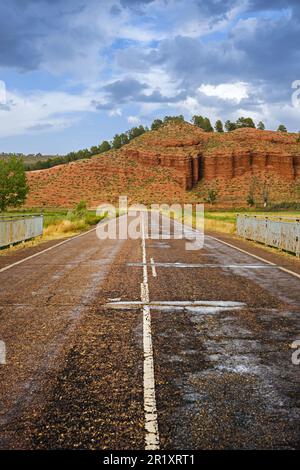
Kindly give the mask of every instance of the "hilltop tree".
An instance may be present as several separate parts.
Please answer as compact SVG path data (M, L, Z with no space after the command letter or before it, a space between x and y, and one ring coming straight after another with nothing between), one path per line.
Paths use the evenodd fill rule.
M265 130L265 126L263 122L261 121L260 121L257 126L257 129L260 130Z
M91 155L95 155L99 153L99 146L92 146L90 149L90 151Z
M102 153L110 150L111 148L111 146L109 142L105 140L99 145L98 150L99 148L99 153Z
M151 130L156 130L163 126L163 121L160 119L156 119L152 122L151 126Z
M141 125L138 127L134 127L127 131L128 139L131 140L145 133L146 131L146 129Z
M126 133L122 133L120 134L116 134L113 139L112 142L112 148L114 149L118 149L129 142L128 136Z
M25 200L29 189L27 185L25 171L24 167L23 160L14 156L5 161L0 160L0 211L4 211L7 207L11 206L16 207L22 204Z
M121 140L121 144L122 146L127 144L128 142L129 144L129 139L127 133L121 133L120 136Z
M225 123L225 128L227 132L229 132L233 131L237 129L237 127L236 123L229 120L228 119Z
M285 125L281 124L278 126L278 127L277 131L282 132L287 132L287 129Z
M178 123L184 122L184 116L182 115L179 115L175 116L165 116L164 119L164 123L173 122L171 121Z
M122 144L121 136L119 134L115 134L111 143L112 148L116 150L117 149L121 148Z
M194 115L191 120L192 123L196 126L202 129L206 132L213 132L214 129L213 128L209 119L209 118L201 116L202 115Z
M215 124L215 131L221 133L225 132L224 131L223 126L223 124L221 120L217 120Z
M251 117L244 118L246 117L241 117L237 119L236 124L237 128L254 128L256 127L254 122Z

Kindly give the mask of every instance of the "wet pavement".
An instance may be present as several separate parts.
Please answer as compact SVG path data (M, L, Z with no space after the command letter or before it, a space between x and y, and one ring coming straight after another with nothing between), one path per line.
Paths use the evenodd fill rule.
M186 240L162 239L147 237L143 246L140 240L99 240L92 232L0 273L0 337L6 344L7 364L0 366L1 385L0 448L53 449L62 448L107 449L143 449L151 432L155 432L161 449L299 449L299 400L300 366L292 363L292 342L300 338L299 317L300 296L299 279L279 269L278 264L283 257L267 255L273 266L206 235L204 247L196 251L186 251ZM150 321L154 378L145 367L145 317L150 311ZM145 389L154 392L154 408L151 412L158 429L150 432L145 425ZM164 231L157 227L161 237Z

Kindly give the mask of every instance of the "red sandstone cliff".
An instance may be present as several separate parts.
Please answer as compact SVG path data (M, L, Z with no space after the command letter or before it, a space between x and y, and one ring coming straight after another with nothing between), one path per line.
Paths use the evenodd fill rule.
M202 189L214 185L219 191L222 200L228 200L232 206L236 203L245 204L246 196L251 182L254 177L259 181L268 181L272 188L274 200L290 200L298 197L297 189L300 185L300 145L297 141L297 135L293 134L245 129L223 134L207 133L188 123L171 123L155 131L146 133L117 151L111 151L90 159L60 166L47 170L28 172L28 180L31 190L27 204L33 206L49 205L54 206L70 206L82 199L86 199L90 206L95 206L103 201L115 201L119 194L127 194L132 201L147 202L193 201L201 199Z
M242 129L227 134L205 133L191 125L184 123L171 126L169 132L173 134L177 132L177 141L174 136L166 138L167 129L163 128L153 134L150 140L147 134L140 139L123 148L123 153L146 165L155 166L171 167L177 170L183 177L183 182L185 189L190 189L201 180L209 181L219 178L230 179L249 173L249 175L260 175L262 171L279 176L287 180L293 180L300 176L300 145L297 144L295 135L251 129ZM184 134L193 131L196 135L192 138Z

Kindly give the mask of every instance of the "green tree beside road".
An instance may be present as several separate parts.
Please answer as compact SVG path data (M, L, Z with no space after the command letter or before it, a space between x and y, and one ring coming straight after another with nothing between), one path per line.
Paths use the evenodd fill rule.
M14 156L5 161L0 160L0 211L4 211L8 206L16 207L22 204L25 200L29 189L27 184L23 160Z

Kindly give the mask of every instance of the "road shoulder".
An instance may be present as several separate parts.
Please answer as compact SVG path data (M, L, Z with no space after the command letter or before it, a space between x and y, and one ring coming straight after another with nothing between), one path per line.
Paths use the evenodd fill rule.
M247 240L242 239L235 235L231 234L227 234L215 232L206 232L205 235L217 238L221 241L228 243L237 248L243 250L247 251L249 254L263 258L265 260L292 271L300 275L300 260L293 256L283 252L278 251L272 248L266 247L263 245Z

